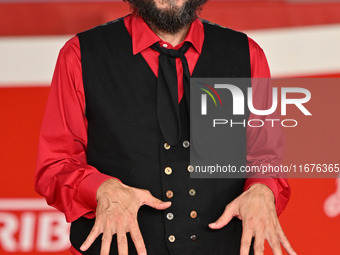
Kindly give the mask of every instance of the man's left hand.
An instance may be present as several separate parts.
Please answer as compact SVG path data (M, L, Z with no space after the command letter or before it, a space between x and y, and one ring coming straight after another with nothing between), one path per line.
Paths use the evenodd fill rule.
M281 244L290 255L296 255L282 229L277 216L274 200L274 196L271 190L265 184L255 184L226 206L225 210L219 219L213 223L209 224L209 227L213 229L219 229L227 225L234 216L242 220L243 229L241 241L240 255L248 255L251 244L252 238L255 237L254 248L255 255L263 255L264 249L264 241L267 240L273 251L274 255L282 255Z

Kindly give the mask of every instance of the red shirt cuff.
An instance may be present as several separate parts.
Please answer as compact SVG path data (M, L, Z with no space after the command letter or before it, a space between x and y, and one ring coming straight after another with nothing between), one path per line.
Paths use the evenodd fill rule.
M70 252L74 255L83 255L81 253L72 246L71 246L69 250L70 250Z

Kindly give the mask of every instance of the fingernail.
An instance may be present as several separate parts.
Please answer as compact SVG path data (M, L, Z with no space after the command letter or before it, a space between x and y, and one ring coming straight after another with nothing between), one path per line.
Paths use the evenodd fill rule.
M214 223L210 223L209 225L210 227L214 227L216 225L215 221Z

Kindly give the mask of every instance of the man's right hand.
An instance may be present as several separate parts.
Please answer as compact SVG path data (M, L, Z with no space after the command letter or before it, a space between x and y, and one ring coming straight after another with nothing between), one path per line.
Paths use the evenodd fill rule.
M103 234L102 239L101 251L100 255L109 255L113 235L117 234L117 243L119 255L128 255L128 245L126 233L129 232L139 255L145 255L147 254L145 246L139 227L137 220L137 215L139 208L144 204L159 210L164 210L171 206L171 202L164 202L152 196L150 192L147 190L140 189L127 186L115 179L109 179L102 184L97 191L97 201L96 216L95 223L90 233L85 241L80 248L81 251L86 251L92 244L100 234Z

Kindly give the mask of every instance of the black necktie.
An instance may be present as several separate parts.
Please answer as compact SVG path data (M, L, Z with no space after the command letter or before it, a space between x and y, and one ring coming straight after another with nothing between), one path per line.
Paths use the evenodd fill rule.
M151 46L152 48L160 53L159 58L159 66L157 88L157 115L159 124L164 138L167 143L171 145L175 145L178 143L181 136L181 127L179 111L178 94L178 88L176 64L176 58L180 58L183 66L183 78L184 96L189 110L190 90L189 92L190 80L190 74L186 58L184 54L190 48L190 43L186 42L179 50L167 49L160 46L158 42Z

